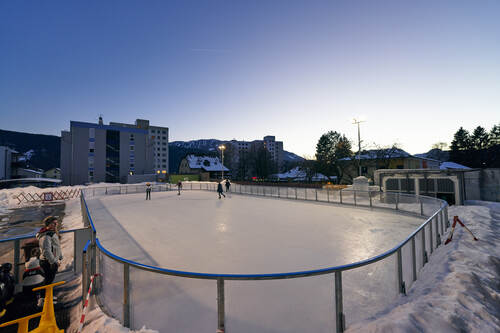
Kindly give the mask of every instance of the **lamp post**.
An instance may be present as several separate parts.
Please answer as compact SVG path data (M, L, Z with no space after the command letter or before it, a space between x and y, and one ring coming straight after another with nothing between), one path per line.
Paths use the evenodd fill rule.
M361 176L361 172L360 155L361 148L360 129L360 123L365 122L364 120L357 120L354 118L352 123L357 125L358 133L358 176Z
M223 180L224 170L223 171L224 165L223 166L224 159L224 151L226 147L223 145L221 145L218 147L221 151L221 181Z

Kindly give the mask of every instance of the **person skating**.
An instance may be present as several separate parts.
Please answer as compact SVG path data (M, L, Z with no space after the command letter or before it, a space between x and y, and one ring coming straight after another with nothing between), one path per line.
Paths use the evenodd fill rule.
M225 197L226 197L224 193L223 192L223 188L221 183L219 182L217 187L217 191L219 195L219 199L221 199L221 195Z
M152 184L148 183L146 185L146 200L151 200L151 185Z
M177 184L178 190L178 195L182 194L181 193L182 186L182 182L179 180Z
M44 272L45 276L45 285L51 284L54 281L60 262L63 258L59 238L57 231L58 218L54 216L48 216L43 221L45 226L35 235L38 240L41 254L40 257L40 265Z
M230 183L229 179L226 179L225 183L226 191L227 192L231 191L230 190L231 183Z

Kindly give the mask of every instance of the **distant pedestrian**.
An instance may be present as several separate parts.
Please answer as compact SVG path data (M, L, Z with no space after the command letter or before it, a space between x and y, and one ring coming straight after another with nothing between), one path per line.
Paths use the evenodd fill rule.
M182 194L181 193L182 186L182 182L179 180L177 184L178 190L178 195Z
M148 183L146 185L146 200L151 200L151 185L152 184Z
M221 199L221 195L225 197L226 197L224 193L223 192L223 188L221 183L219 182L217 187L217 191L219 195L219 199Z
M51 284L54 280L61 261L63 259L59 237L57 230L58 218L54 216L48 216L43 221L45 226L35 235L38 240L41 254L40 259L40 265L44 272L45 282L46 285Z
M229 179L226 179L225 183L226 191L227 192L231 191L230 190L231 183L230 183Z

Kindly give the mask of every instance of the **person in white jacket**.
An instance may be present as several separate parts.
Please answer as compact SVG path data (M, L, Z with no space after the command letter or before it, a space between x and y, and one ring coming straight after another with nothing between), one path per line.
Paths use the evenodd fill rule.
M48 216L43 221L45 226L35 235L39 241L41 255L40 256L40 265L44 271L45 277L45 284L50 284L54 281L60 262L63 258L59 238L57 231L58 218L55 216Z

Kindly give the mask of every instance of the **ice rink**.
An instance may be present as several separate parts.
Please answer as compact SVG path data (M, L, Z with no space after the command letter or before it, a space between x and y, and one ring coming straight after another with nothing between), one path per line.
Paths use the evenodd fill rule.
M258 197L234 194L219 200L216 193L203 191L185 191L179 196L174 192L154 192L151 200L146 202L144 194L106 196L87 200L97 231L97 236L103 245L112 252L125 258L170 269L208 273L260 274L316 269L351 263L372 257L392 248L414 231L424 220L418 217L381 210L375 210L313 202Z

